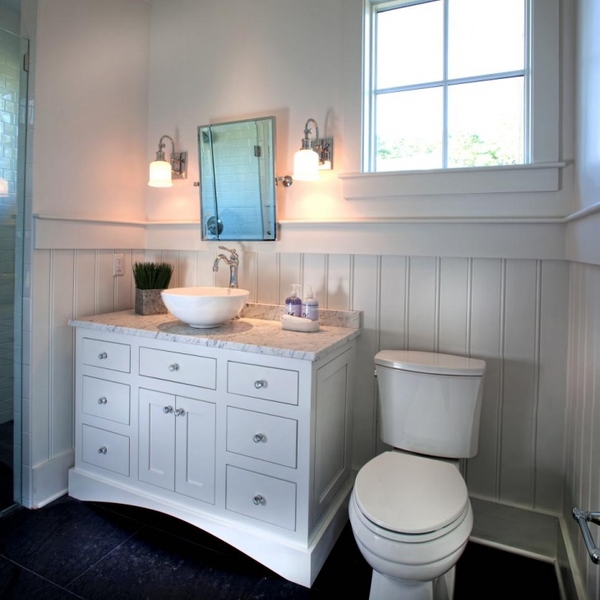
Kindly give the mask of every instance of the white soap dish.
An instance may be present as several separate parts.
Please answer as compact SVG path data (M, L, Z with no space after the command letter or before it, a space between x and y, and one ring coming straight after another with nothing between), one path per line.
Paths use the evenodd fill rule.
M302 332L315 332L319 330L320 326L320 322L311 320L306 318L298 317L290 315L283 315L281 319L282 327L284 330L288 330Z

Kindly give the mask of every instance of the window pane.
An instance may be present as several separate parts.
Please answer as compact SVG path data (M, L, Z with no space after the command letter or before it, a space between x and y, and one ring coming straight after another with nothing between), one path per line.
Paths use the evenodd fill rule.
M376 171L430 169L442 167L442 130L443 102L442 87L380 95L377 99L376 110Z
M520 164L524 162L524 144L523 140L524 122L523 77L450 86L448 90L448 167L486 166L508 164Z
M404 7L377 13L377 35L376 54L377 58L376 77L376 89L402 86L431 81L441 81L443 72L443 6L440 0L423 4Z
M449 31L448 70L450 79L524 69L524 0L449 0Z

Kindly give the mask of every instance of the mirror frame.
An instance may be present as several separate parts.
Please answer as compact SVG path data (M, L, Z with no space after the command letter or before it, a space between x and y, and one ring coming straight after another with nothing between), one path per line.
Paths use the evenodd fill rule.
M278 230L277 224L276 143L276 121L274 116L206 124L198 127L199 196L200 208L201 240L206 241L276 241ZM227 233L227 223L222 217L225 212L245 228L249 225L240 216L240 210L255 217L251 222L260 228L261 235L250 234L240 229ZM258 132L255 138L247 138L247 144L241 143L245 138L235 139L238 125L243 132L243 125L267 124L270 131L270 140L267 135L261 142ZM232 138L232 154L219 157L215 160L215 135L225 132L226 128L236 132ZM236 165L240 165L237 173L227 172L219 179L215 169L219 161L227 161L232 155L234 159L224 166L224 172ZM243 203L238 206L229 206L219 197L230 190L231 195ZM251 159L267 159L258 164L257 177L248 174L254 168L251 163ZM258 204L249 202L248 198L255 193L258 195ZM249 192L243 186L244 180L254 188ZM205 144L210 144L210 156L206 155ZM239 158L234 155L240 149L244 152ZM252 155L247 152L248 148L252 148ZM219 188L225 189L219 195Z

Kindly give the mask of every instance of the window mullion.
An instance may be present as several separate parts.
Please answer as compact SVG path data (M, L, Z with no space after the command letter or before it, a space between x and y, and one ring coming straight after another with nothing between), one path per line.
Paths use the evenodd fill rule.
M369 92L368 97L368 109L366 117L369 124L368 129L368 133L365 137L368 141L368 145L366 157L368 165L368 170L373 171L376 169L376 154L377 150L376 137L376 77L377 55L377 11L373 5L370 12L370 25L369 29L370 35L370 39L368 40L370 61L367 67L368 71L365 75L367 79Z
M523 108L524 112L523 117L524 130L525 134L523 137L524 149L524 159L526 163L533 162L533 157L531 127L532 101L531 78L531 56L532 52L531 43L532 39L531 30L532 26L531 17L531 0L527 0L524 4L525 15L524 58L524 66L525 70L524 77L524 104Z
M401 92L418 90L437 87L441 87L445 84L449 87L457 85L482 82L487 81L498 81L498 80L525 76L525 70L514 71L499 73L495 73L473 76L451 79L434 81L393 87L388 88L374 89L374 94L378 95Z
M449 37L449 0L444 0L443 19L443 84L443 109L442 154L442 167L446 169L448 162L448 59Z

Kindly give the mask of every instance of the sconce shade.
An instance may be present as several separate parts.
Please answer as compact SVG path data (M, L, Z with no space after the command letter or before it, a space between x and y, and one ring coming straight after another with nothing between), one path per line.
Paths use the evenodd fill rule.
M307 120L304 131L304 137L301 141L301 149L294 154L294 170L293 179L304 181L316 181L320 179L319 170L331 170L333 162L333 138L320 139L318 125L313 118ZM311 123L314 125L315 133L315 139L311 140L309 136L313 132L310 127Z
M156 160L150 163L149 178L148 185L152 187L173 187L172 176L172 168L170 163L164 160Z
M150 163L150 172L148 185L152 187L173 187L172 179L185 179L187 176L187 152L176 153L173 139L169 135L164 135L160 138L155 161ZM166 162L164 150L165 144L163 140L170 140L171 146L170 162Z
M294 166L293 179L303 181L317 181L319 178L319 156L315 151L309 148L310 149L302 149L297 151L294 156Z

